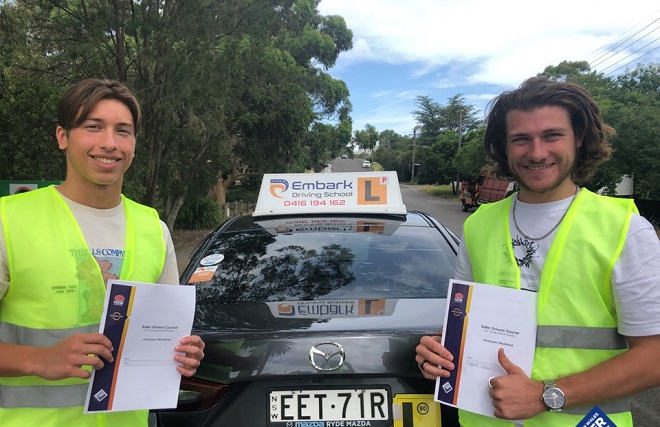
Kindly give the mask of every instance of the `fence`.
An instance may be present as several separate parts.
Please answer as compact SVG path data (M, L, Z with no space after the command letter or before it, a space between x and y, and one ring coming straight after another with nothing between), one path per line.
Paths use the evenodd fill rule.
M237 216L253 212L255 207L255 203L251 202L239 201L233 201L225 204L224 209L225 218L228 219Z

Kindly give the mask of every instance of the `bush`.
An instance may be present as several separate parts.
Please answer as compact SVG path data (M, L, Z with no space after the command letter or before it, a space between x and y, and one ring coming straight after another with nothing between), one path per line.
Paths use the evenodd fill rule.
M217 227L224 219L223 213L213 197L208 196L206 197L192 200L184 204L178 214L176 219L174 228L191 230L200 229L211 229Z
M255 186L251 185L242 185L234 185L229 188L226 195L226 202L229 203L238 201L242 201L256 203L257 198L258 196L259 188Z

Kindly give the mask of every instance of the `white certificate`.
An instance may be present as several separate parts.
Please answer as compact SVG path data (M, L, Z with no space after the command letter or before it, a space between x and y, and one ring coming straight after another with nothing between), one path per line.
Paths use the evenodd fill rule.
M449 378L438 378L436 382L435 400L461 409L480 414L493 417L494 408L489 393L488 381L490 377L506 375L506 373L499 363L497 355L500 348L504 349L506 356L530 377L535 348L537 326L536 309L536 294L532 292L471 282L451 280L448 288L447 305L443 327L442 344L453 354L455 367Z
M102 369L93 371L90 381L84 413L134 410L176 408L181 376L176 369L175 352L174 347L179 344L180 339L191 334L195 310L195 287L139 283L114 280L108 282L100 331L112 341L114 361L110 363L106 361Z

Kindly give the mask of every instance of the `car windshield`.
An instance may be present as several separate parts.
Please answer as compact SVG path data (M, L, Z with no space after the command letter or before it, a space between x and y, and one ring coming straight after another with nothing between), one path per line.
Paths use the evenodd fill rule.
M224 234L206 249L205 256L223 256L211 280L198 283L198 303L231 303L236 302L255 303L273 301L319 300L351 298L445 298L449 279L453 277L453 262L455 255L438 231L427 227L400 226L390 234L343 232L320 232L287 233L285 229L273 233L253 224L251 229Z

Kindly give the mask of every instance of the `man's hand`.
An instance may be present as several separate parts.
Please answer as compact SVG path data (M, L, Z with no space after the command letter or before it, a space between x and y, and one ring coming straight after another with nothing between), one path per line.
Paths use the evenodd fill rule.
M96 369L101 369L104 365L103 360L110 362L114 360L112 353L113 349L111 341L101 333L85 333L72 335L51 347L37 348L32 373L47 380L56 380L73 377L87 379L91 377L91 372L83 369L83 366L90 366Z
M179 364L176 368L184 377L190 377L194 375L201 361L204 357L204 352L205 344L199 336L188 336L181 339L180 344L175 347L175 351L183 354L175 354L174 358Z
M543 383L531 380L518 366L511 362L505 354L504 349L500 348L498 352L498 361L507 373L505 376L494 377L489 381L492 388L488 391L493 403L495 417L510 420L523 420L534 416L547 410L546 406L542 403L541 398L543 391Z
M415 359L424 377L430 380L434 380L438 377L443 377L447 378L451 375L449 371L454 369L453 356L445 347L440 344L440 336L425 336L420 339L420 343L416 346L416 355Z

